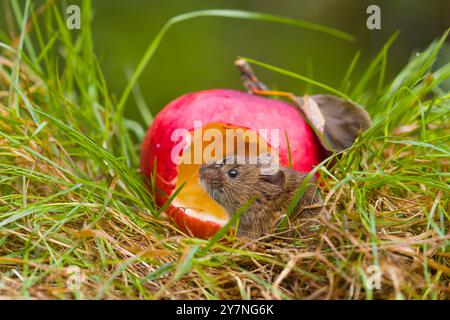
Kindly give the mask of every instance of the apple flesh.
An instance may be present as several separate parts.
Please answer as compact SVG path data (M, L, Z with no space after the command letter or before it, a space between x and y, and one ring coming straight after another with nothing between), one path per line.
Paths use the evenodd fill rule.
M278 146L276 150L279 163L284 166L289 166L289 152L293 168L301 172L307 172L324 159L325 151L312 130L295 107L283 101L257 96L234 90L215 89L186 94L169 103L155 118L146 135L141 152L141 172L148 181L153 181L157 190L153 190L157 204L162 206L179 187L184 184L165 212L182 230L196 237L207 238L213 235L229 218L224 209L211 199L201 187L199 183L198 172L199 163L193 163L186 160L201 152L201 162L211 161L211 157L202 152L208 147L202 132L212 129L225 134L226 130L234 130L236 134L235 145L240 138L245 142L247 155L256 149L258 153L270 151L276 142ZM173 139L174 130L184 129L190 136L180 153L177 161L173 161L173 150L179 145L179 141ZM257 134L262 130L278 130L280 138L275 141L269 133L263 138ZM199 138L203 143L201 150L191 150ZM200 120L203 127L198 128L193 125ZM223 149L223 154L214 156L224 156L230 153ZM258 148L251 148L256 144ZM255 136L259 139L250 138Z

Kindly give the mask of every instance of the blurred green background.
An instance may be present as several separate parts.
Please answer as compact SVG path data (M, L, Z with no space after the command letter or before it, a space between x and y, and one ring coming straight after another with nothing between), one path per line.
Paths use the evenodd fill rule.
M166 0L162 1L122 0L93 0L94 13L92 29L96 51L112 91L118 98L123 90L127 81L126 70L135 67L152 39L171 17L190 11L206 9L236 9L262 12L306 20L326 25L350 33L356 37L356 41L352 43L321 33L278 24L216 17L204 17L179 23L168 32L156 54L145 70L139 81L143 96L153 115L169 102L184 93L211 88L228 88L243 89L233 63L237 56L246 56L308 76L334 87L338 87L349 64L357 51L361 51L361 56L353 77L355 82L392 33L399 29L401 34L390 51L388 63L388 79L400 70L414 52L422 50L434 39L440 36L450 25L450 0L421 1L407 0L385 1L330 0L314 1L284 0L280 1L260 0ZM302 94L312 90L297 80L285 77L259 68L254 68L258 76L271 87ZM366 25L366 7L372 3L381 7L381 30L367 30ZM127 116L143 123L133 99L129 98L126 111ZM448 45L439 59L448 61L450 54ZM66 5L81 3L78 1L65 1Z

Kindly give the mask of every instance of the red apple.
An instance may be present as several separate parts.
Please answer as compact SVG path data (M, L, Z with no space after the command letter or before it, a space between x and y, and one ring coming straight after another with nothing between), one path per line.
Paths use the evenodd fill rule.
M196 140L194 131L199 129L194 127L194 121L202 121L203 130L210 127L224 133L226 129L236 130L241 128L247 132L257 132L261 129L279 129L278 151L279 164L289 166L289 148L294 169L303 172L308 172L324 158L325 152L312 130L304 120L295 107L283 101L257 96L234 90L215 89L186 94L169 103L155 118L146 135L141 152L141 172L148 181L152 181L152 174L157 173L154 178L156 187L155 198L158 205L162 206L178 187L184 182L186 183L165 212L183 230L194 236L205 238L212 236L228 219L225 210L212 200L200 186L197 173L200 164L187 164L173 159L173 150L180 146L180 141L171 137L176 129L183 129L191 135L191 142L185 139L185 143L191 143L193 147ZM259 148L271 150L275 142L269 134L264 138L257 141ZM183 157L183 149L178 154ZM224 149L223 156L227 153Z

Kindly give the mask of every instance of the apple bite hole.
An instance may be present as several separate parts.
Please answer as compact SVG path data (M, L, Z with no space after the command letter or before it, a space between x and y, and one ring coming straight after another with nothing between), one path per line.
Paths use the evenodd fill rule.
M189 142L182 151L180 161L177 167L178 172L176 186L176 190L181 187L184 182L186 183L173 200L172 204L179 208L183 208L187 215L203 220L212 221L222 225L226 223L229 218L226 210L213 200L209 196L200 184L198 171L201 164L220 160L224 157L232 154L240 156L257 156L257 155L270 152L270 147L266 140L253 129L245 128L219 123L212 123L205 126L190 131L190 136L187 140ZM278 155L274 155L276 159Z

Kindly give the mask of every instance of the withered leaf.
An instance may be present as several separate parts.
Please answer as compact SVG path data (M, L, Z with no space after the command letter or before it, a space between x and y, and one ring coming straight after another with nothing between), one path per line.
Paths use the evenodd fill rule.
M317 130L322 134L324 134L325 127L326 123L325 118L323 114L318 105L313 98L308 96L303 96L302 99L301 109L302 111L311 123L315 128Z
M297 104L303 113L314 127L322 144L327 150L339 152L350 147L361 133L366 130L371 126L371 122L370 117L366 111L360 106L353 102L336 97L327 95L314 95L310 97L296 97Z

